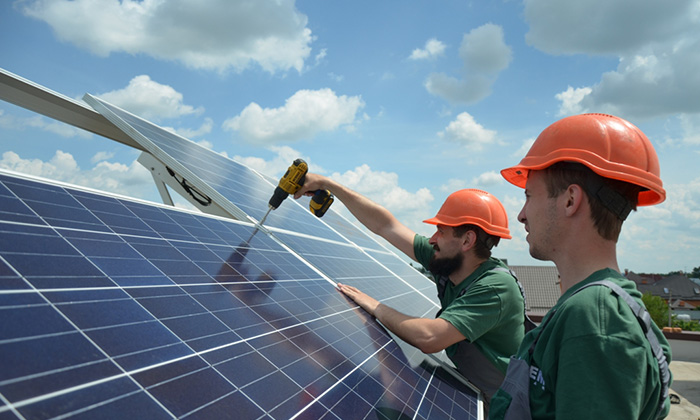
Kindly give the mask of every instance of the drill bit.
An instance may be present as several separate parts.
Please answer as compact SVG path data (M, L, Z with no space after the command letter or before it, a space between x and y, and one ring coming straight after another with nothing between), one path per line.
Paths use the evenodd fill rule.
M258 225L261 226L262 226L267 217L270 213L273 208L271 205L268 210L263 217L259 222Z

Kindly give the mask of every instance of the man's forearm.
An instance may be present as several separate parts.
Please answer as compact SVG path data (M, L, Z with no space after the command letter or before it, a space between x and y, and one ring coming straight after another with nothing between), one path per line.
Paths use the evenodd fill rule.
M359 221L371 231L376 234L382 235L382 228L391 225L395 220L394 216L385 208L366 197L332 180L328 179L327 184L328 188L347 208L353 215Z
M433 334L429 331L426 321L430 320L408 316L386 305L379 303L375 310L373 315L388 329L406 342L426 353L433 353L441 350L444 348L434 348L430 346L434 339Z
M305 182L302 188L295 194L295 198L319 189L326 189L331 191L339 201L341 201L357 220L374 233L382 237L410 258L416 260L413 248L413 241L415 233L396 219L390 211L366 197L335 181L319 174L307 173Z
M338 283L337 288L380 322L388 329L404 341L418 348L425 353L435 353L465 338L453 325L442 319L413 317L404 314L388 306L383 304L352 286Z

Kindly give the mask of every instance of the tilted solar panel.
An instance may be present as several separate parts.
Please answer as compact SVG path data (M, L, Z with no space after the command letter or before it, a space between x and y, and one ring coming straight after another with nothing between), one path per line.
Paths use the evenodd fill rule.
M397 306L419 301L419 311L430 311L431 301L418 295L400 276L403 266L385 250L363 252L348 242L279 231L272 237L248 223L176 209L0 172L0 415L0 419L85 418L314 418L477 418L477 394L432 358L398 345L376 321L334 289L329 276L368 287ZM387 281L395 290L375 285Z
M266 227L274 227L308 235L308 239L298 235L288 235L274 232L275 236L334 281L346 283L359 287L379 299L387 298L378 289L409 292L404 290L405 284L417 290L434 290L434 285L404 263L401 278L377 263L373 264L366 250L387 251L379 243L330 210L323 219L314 218L307 209L309 199L305 196L302 207L289 198L267 218ZM273 192L275 184L244 166L100 99L87 94L84 99L92 106L167 166L180 173L187 174L188 181L202 191L206 191L219 206L241 210L251 220L260 220L268 209L267 203ZM429 294L416 294L413 300L394 308L410 315L419 316L437 312L438 306L435 291Z
M272 195L275 185L243 165L203 147L91 95L86 94L84 98L88 103L145 148L151 154L226 209L240 210L255 221L259 221L268 209L268 201ZM269 216L264 225L333 240L342 240L340 236L323 223L313 217L309 217L308 204L309 198L299 199L303 206L293 200L287 200Z

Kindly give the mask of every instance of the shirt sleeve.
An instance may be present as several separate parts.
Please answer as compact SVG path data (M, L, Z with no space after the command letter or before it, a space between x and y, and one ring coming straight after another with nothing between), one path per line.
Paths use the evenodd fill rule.
M427 270L431 259L435 251L432 245L429 244L429 238L418 234L414 235L414 242L413 244L416 261L420 264Z

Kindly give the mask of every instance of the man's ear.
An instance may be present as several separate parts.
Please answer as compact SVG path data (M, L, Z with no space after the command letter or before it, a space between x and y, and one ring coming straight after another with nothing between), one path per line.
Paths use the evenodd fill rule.
M564 207L566 216L572 216L580 210L581 206L585 199L585 193L583 189L580 185L576 184L570 184L563 194L565 199L564 203Z
M463 251L466 251L472 248L476 243L477 239L477 235L475 231L473 230L468 230L463 237L462 248Z

